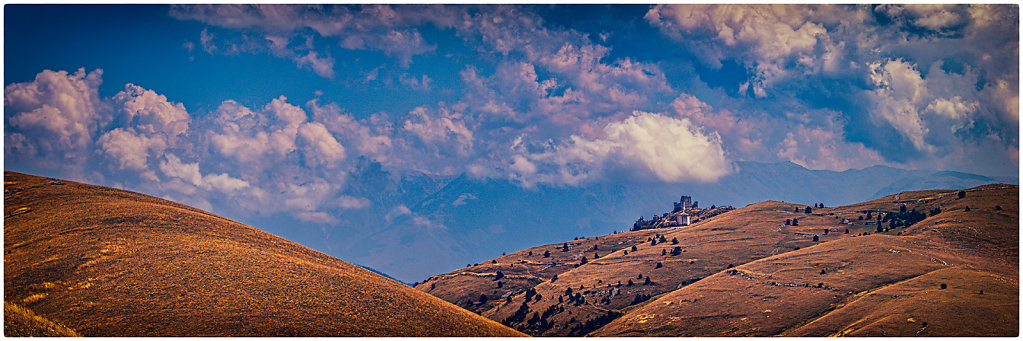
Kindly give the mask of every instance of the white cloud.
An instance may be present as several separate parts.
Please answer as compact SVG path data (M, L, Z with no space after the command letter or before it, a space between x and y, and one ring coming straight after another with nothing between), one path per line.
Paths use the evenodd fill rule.
M190 117L182 104L169 102L166 97L155 92L130 83L125 85L125 89L114 96L111 100L113 106L117 113L115 124L124 126L104 133L97 141L102 152L116 162L118 169L129 169L141 171L150 169L149 158L157 158L169 147L177 146L188 130Z
M869 65L872 71L871 78L877 88L872 93L875 109L871 114L880 117L910 141L917 150L926 151L932 151L933 147L924 140L928 131L923 122L917 108L926 96L926 87L920 73L914 64L899 60L894 60L883 63L876 63Z
M151 135L161 134L168 139L173 139L178 136L186 133L191 118L182 103L170 103L165 96L130 83L125 85L124 90L113 96L113 101L116 108L122 111L126 120L125 124L141 134Z
M232 177L225 173L220 174L209 174L202 177L202 187L209 190L213 190L222 193L234 193L250 187L249 183L240 179Z
M295 141L300 127L307 119L305 112L299 107L289 104L283 95L269 102L260 112L255 112L231 100L225 101L220 105L214 114L212 121L213 130L209 132L214 149L221 154L243 163L262 163L280 159L296 149Z
M334 69L335 59L329 56L324 57L320 57L316 51L309 51L306 55L294 58L295 62L301 67L308 67L314 71L314 72L322 77L328 78L332 78L336 75Z
M703 58L704 62L716 68L721 67L721 59L739 57L747 60L747 68L753 71L753 77L739 90L744 91L750 86L757 97L765 97L771 85L790 76L794 70L786 66L797 62L809 71L835 68L836 57L833 52L843 49L844 45L832 41L825 24L829 24L834 11L841 9L846 20L859 17L852 8L838 7L794 5L703 5L677 4L655 6L649 10L645 17L649 22L674 39L685 42ZM830 53L821 54L816 52L818 45ZM721 44L705 44L708 39Z
M335 199L338 206L343 209L361 209L369 207L371 204L369 200L365 198L356 197L347 195L342 195Z
M304 153L309 160L332 168L345 159L345 149L328 131L324 125L318 122L313 122L304 124L299 129L299 137L305 148Z
M524 155L530 163L539 163L555 169L551 172L539 173L531 178L524 177L532 167L523 165L522 159L516 159L514 168L528 170L520 173L522 182L550 182L572 184L598 179L610 171L609 167L621 169L639 174L648 174L661 181L670 182L693 181L713 181L731 172L731 163L727 158L716 133L708 133L695 126L687 118L675 118L653 113L637 112L624 120L610 123L603 128L603 137L591 139L573 135L568 143L544 152Z
M108 124L111 118L98 94L98 88L101 83L102 70L98 69L88 73L82 68L73 74L63 71L45 70L36 75L34 81L23 83L13 83L6 86L4 100L7 132L16 129L22 137L13 138L15 143L30 143L34 148L18 148L22 151L31 151L39 154L27 157L43 163L60 163L70 166L80 167L88 155L86 151L92 146L94 137L101 127Z
M339 220L335 217L325 212L318 212L313 211L309 212L299 212L292 214L301 221L312 223L328 225L338 224Z
M128 169L140 171L148 169L148 159L150 150L162 152L167 146L165 140L158 138L150 138L122 128L117 128L106 133L99 138L97 142L103 153L112 158L117 162L118 169Z
M861 143L847 143L841 133L819 128L809 128L800 124L791 131L786 133L786 137L778 146L777 156L810 169L824 169L838 171L842 171L853 168L863 168L871 165L888 164L876 151L868 149Z
M466 125L463 119L463 114L453 111L446 107L441 107L435 110L422 106L412 110L409 114L412 117L404 122L403 129L413 134L428 146L437 151L449 151L462 156L468 155L473 146L473 133Z
M328 103L321 106L315 98L305 104L308 109L313 115L314 121L324 125L329 132L339 139L344 146L354 146L359 155L367 156L380 162L390 163L393 144L391 136L393 132L390 123L378 116L374 116L367 120L357 120L350 115L342 113L340 106L335 103Z
M462 206L466 205L469 200L475 200L479 198L473 194L469 193L463 193L459 195L459 196L453 203L452 201L452 206Z
M202 185L203 178L200 172L198 163L184 163L176 156L172 154L166 154L165 159L160 161L159 168L164 175L172 179L176 178L184 181L187 183L197 187Z

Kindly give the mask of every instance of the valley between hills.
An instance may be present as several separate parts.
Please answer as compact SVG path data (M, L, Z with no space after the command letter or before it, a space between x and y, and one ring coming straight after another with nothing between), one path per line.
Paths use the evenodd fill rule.
M905 192L851 205L832 207L768 201L733 209L708 210L686 227L652 223L651 228L580 238L523 249L427 279L412 288L378 274L263 231L188 206L132 192L7 171L4 176L4 266L5 336L732 336L1018 336L1019 317L1019 194L1017 185L992 184L972 188Z

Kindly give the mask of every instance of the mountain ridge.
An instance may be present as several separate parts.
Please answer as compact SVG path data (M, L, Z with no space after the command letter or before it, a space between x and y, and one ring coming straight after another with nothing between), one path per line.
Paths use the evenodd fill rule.
M823 208L778 201L751 204L686 227L653 229L615 233L531 247L429 278L415 287L535 336L771 336L786 333L804 336L848 335L852 336L911 335L940 336L1009 336L1018 334L1018 185L992 184L961 190L932 190L904 192L850 205ZM896 291L905 298L884 306L884 294ZM968 311L981 323L965 317L950 318L950 311Z

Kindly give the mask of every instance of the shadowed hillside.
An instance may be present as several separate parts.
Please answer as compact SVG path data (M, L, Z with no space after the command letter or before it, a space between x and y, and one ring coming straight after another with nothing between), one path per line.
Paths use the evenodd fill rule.
M5 335L166 336L516 336L520 333L372 272L248 226L189 207L153 197L125 191L5 171L4 264L5 268Z
M533 335L652 336L837 336L1009 336L1018 335L1018 185L987 185L962 191L942 190L906 192L850 206L819 208L774 201L753 204L687 227L645 230L570 241L571 252L561 252L559 243L528 249L447 274L435 276L416 287ZM555 259L539 273L524 265L538 261L527 255L541 250L572 257L588 256L588 262ZM537 275L528 282L514 281L512 288L495 288L495 280L481 273L524 271ZM466 300L484 295L504 294L485 303ZM615 246L597 251L591 245L608 242Z

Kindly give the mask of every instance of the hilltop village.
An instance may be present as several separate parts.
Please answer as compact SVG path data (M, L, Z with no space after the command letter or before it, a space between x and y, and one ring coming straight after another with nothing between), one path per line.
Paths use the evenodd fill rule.
M648 221L642 216L636 220L631 231L656 228L671 228L688 226L702 220L707 219L734 209L732 206L727 206L717 207L713 205L707 209L700 209L698 201L692 201L692 197L683 195L678 202L673 202L673 211L660 215L656 214Z

